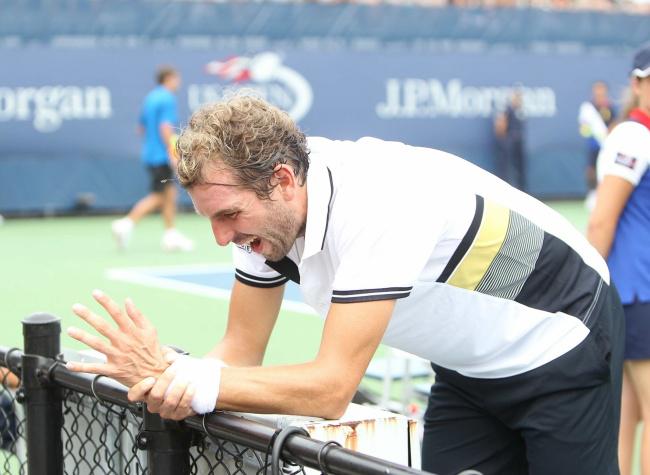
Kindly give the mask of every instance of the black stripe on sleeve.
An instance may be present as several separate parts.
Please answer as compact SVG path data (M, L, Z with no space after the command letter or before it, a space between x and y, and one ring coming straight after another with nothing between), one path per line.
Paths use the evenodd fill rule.
M465 235L459 244L456 250L448 262L445 268L437 280L437 282L446 282L454 270L458 265L469 249L479 229L482 220L484 207L484 201L482 197L476 194L476 208L474 217Z
M235 275L235 279L244 284L255 287L262 288L271 288L281 286L285 284L289 280L286 276L266 277L260 277L254 276L238 269L236 269Z
M398 299L408 297L413 287L393 287L391 288L367 289L357 290L333 291L331 302L334 303L351 303L373 301Z
M334 290L333 293L334 296L340 296L338 297L353 295L372 293L393 292L409 292L412 290L412 286L408 287L396 287L382 288L370 289L350 290L346 290L340 291Z
M247 279L262 282L274 282L278 280L285 279L286 281L286 277L282 276L265 277L261 277L250 274L245 272L240 269L236 269L236 273Z

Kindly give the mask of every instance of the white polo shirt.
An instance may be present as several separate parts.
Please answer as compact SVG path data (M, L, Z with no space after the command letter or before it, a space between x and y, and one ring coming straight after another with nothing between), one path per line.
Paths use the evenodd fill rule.
M572 349L585 338L603 285L610 284L606 263L569 222L548 207L463 159L440 151L367 138L354 142L309 138L310 164L307 180L308 208L306 231L281 263L269 263L261 256L233 246L237 280L249 285L270 287L284 284L289 278L299 282L305 301L325 318L332 303L349 303L390 299L398 299L383 342L470 377L493 378L516 375L545 364Z

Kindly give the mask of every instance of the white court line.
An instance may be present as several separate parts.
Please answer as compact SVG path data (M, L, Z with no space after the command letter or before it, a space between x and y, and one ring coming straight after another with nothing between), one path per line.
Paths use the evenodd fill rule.
M181 275L193 274L234 273L232 265L197 265L196 267L190 266L184 266L117 268L107 269L105 274L108 279L131 283L151 287L177 291L226 301L230 299L231 291L205 285L180 281L170 277L165 277L155 274L168 274L175 273ZM281 308L284 310L316 316L317 314L311 307L302 302L284 299Z
M170 274L176 274L180 275L195 274L224 273L234 273L234 268L232 264L194 264L192 265L165 266L143 267L113 268L106 271L109 272L115 271L120 272L125 271L123 272L143 273L151 275Z

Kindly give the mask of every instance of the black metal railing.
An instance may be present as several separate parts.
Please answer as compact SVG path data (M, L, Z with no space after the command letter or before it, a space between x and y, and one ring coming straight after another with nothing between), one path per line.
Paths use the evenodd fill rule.
M361 474L374 475L422 475L420 471L346 449L335 444L312 439L301 429L291 427L280 430L230 413L216 413L188 418L180 422L168 421L148 412L145 406L128 401L126 388L110 378L71 372L65 367L60 350L60 320L48 314L34 314L23 320L24 350L0 346L0 369L5 368L20 377L20 387L12 387L9 374L3 369L0 392L0 472L13 475L149 474L156 475L214 474L225 475L264 475L268 472L296 475L310 469L335 475Z

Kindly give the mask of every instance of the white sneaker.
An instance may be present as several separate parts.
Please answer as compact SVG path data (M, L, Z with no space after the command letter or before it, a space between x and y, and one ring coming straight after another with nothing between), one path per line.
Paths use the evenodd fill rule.
M131 237L134 226L134 224L132 220L128 218L121 218L112 222L111 227L114 238L117 244L118 248L123 250L127 248Z
M192 241L177 230L172 228L165 231L161 242L161 246L163 250L171 252L174 251L180 251L187 252L192 251L194 246Z

